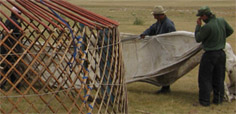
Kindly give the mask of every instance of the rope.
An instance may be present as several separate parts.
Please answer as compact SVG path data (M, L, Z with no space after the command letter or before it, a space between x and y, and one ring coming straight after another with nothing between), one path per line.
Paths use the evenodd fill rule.
M54 94L64 92L70 90L77 89L81 89L79 88L71 87L73 88L69 88L57 91L45 93L40 94L36 94L22 95L8 96L0 96L0 99L7 98L12 98L27 97L31 97L42 96ZM113 85L118 86L124 86L124 82L123 84L99 84L99 86L109 86ZM87 85L87 86L91 91L92 88L90 87L96 84L85 84L83 85Z
M131 41L129 40L122 40L122 41L112 44L110 44L108 45L95 48L90 48L87 50L92 51L97 50L109 47L110 46L121 44L127 44L132 43L127 41ZM21 55L24 53L17 53L15 54L0 54L1 55ZM39 53L36 52L34 53L26 53L23 55L30 54L33 55L31 54L35 55ZM55 54L65 54L65 52L55 52ZM51 54L47 52L46 52L42 52L42 54ZM147 40L145 39L138 39L141 40ZM138 40L136 39L131 39L134 40ZM123 43L125 42L129 42L127 43Z

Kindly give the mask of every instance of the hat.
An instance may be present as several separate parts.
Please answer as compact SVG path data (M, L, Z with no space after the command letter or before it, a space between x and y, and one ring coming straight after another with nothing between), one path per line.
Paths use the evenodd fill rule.
M201 16L205 14L210 14L211 12L210 8L207 6L202 6L198 11L197 15L195 16Z
M163 7L159 5L160 6L155 6L152 12L150 13L154 15L155 14L163 14L167 12L167 10L163 10L165 9Z
M20 14L21 14L21 11L16 8L17 7L12 7L12 10Z

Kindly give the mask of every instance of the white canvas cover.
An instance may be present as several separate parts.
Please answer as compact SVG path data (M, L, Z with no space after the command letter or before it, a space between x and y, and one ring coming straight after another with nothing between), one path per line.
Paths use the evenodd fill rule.
M194 68L200 61L201 56L203 52L200 43L196 43L194 37L194 33L185 31L177 31L175 32L147 37L144 39L140 39L138 35L126 34L121 34L123 41L122 46L123 52L123 56L125 72L126 82L128 83L136 81L142 81L150 83L158 86L162 86L171 84L188 72Z

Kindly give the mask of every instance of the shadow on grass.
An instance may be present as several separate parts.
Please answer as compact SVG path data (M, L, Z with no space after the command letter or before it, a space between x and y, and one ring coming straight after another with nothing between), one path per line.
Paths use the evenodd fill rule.
M171 102L183 104L192 105L198 101L198 94L196 91L192 91L186 90L186 91L182 89L180 90L176 88L172 88L170 93L162 94L156 94L157 90L158 90L162 87L158 87L150 84L145 83L141 83L137 82L139 83L133 83L135 84L128 85L128 91L129 101L132 102L136 102L138 101L133 101L131 100L135 100L135 96L136 98L137 96L140 101L153 102L153 101L158 102Z

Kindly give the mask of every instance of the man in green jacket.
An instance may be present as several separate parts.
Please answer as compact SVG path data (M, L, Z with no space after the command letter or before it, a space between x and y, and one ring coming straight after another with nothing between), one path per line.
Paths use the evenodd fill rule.
M203 55L200 63L198 80L199 88L199 101L200 105L205 106L209 106L210 104L210 94L213 89L213 103L216 104L221 104L223 100L224 94L224 90L225 70L226 56L224 51L223 50L225 47L226 42L226 38L232 34L233 30L231 26L222 18L216 18L214 14L213 14L208 6L202 6L198 11L197 16L199 16L198 20L197 18L197 23L195 31L195 38L198 43L200 43L201 42L205 51ZM202 20L206 23L202 27L202 24L201 20Z

